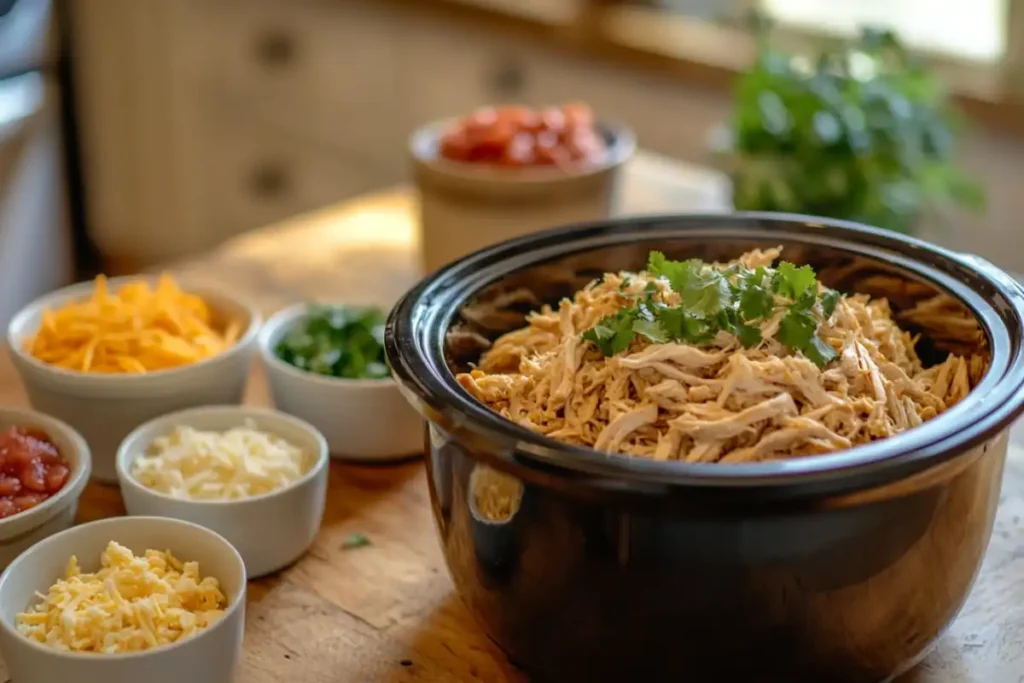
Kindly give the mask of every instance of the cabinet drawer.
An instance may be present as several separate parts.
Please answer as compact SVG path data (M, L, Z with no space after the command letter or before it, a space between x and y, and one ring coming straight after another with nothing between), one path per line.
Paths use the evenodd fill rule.
M399 91L407 94L406 124L409 129L428 121L465 114L481 106L502 103L542 104L531 89L531 66L528 47L515 40L491 34L478 36L466 33L464 28L425 17L419 17L404 25L401 37Z
M223 97L209 100L219 105L239 112L238 117L245 120L254 127L278 130L304 146L320 149L327 155L334 155L344 158L355 158L367 163L389 184L397 183L408 175L408 135L394 106L365 120L350 115L340 114L337 109L328 105L310 106L298 111L275 108L246 108L246 102Z
M391 106L396 66L394 31L396 24L388 9L371 2L338 2L326 0L218 0L190 0L182 17L182 44L189 46L180 56L191 79L206 86L206 91L230 93L247 98L252 107L276 107L295 115L309 107L329 105L343 121L346 116L366 118Z
M301 212L307 211L387 185L388 178L368 163L354 157L346 157L326 148L307 143L277 129L243 121L240 117L221 115L208 117L209 129L204 137L208 142L204 197L210 228L218 233L217 241L243 231L269 224Z

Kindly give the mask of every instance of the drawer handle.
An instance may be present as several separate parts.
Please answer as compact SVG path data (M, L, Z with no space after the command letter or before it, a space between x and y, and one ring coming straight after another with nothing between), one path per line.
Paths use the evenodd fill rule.
M293 36L281 30L274 29L266 32L259 37L256 42L255 51L258 60L268 67L277 68L287 66L295 60L296 48L296 42Z
M262 199L274 199L283 196L288 190L290 184L287 170L284 164L276 161L267 161L257 166L250 175L249 185L252 194Z
M493 92L498 95L506 97L519 96L525 85L526 75L522 63L514 57L507 56L498 59L492 72L490 85Z

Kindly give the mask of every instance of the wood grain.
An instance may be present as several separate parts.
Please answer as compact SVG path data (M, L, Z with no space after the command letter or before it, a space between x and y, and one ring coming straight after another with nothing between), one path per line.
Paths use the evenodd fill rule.
M318 539L304 559L279 574L250 584L244 657L235 683L403 683L454 682L519 683L527 681L480 631L452 589L435 536L421 462L415 461L399 465L370 467L332 463L326 513ZM357 300L389 304L417 278L415 198L410 191L396 190L327 209L244 237L205 257L173 268L178 274L215 281L250 295L266 312L300 299ZM985 564L963 612L922 665L900 680L904 683L1012 683L1024 681L1024 448L1018 446L1024 435L1016 434L1007 465L1000 509ZM626 211L712 209L716 194L709 177L642 157L628 169ZM80 507L79 522L124 513L117 488L89 484ZM26 400L6 353L0 360L0 401L7 405L26 405ZM247 402L268 404L267 388L257 368L248 387ZM354 532L367 535L369 546L346 549L344 543Z

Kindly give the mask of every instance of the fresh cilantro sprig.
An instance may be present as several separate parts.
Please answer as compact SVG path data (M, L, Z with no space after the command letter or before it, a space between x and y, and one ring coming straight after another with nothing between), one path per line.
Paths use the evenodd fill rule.
M837 352L817 335L819 323L832 315L840 297L837 291L822 288L820 292L817 278L812 268L783 262L776 268L760 266L752 269L739 265L718 268L696 259L681 261L670 261L659 251L649 253L648 273L666 281L671 289L679 295L680 305L670 306L656 299L657 287L648 286L633 303L602 319L591 329L583 333L582 338L593 343L607 356L624 352L638 335L656 343L679 341L697 345L707 343L722 331L735 335L744 346L753 347L762 342L760 325L781 309L785 311L775 337L780 343L803 354L821 368L837 357Z

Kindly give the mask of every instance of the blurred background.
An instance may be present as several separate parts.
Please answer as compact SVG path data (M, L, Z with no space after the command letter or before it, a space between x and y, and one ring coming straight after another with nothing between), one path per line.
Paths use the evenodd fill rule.
M0 0L0 319L39 293L98 271L128 271L206 251L233 236L318 207L408 181L407 135L424 122L503 102L538 106L576 100L588 102L600 116L632 126L641 148L732 179L740 208L805 210L864 219L982 255L1010 270L1024 272L1024 250L1018 247L1024 204L1019 178L1024 168L1024 109L1020 97L1024 59L1024 8L1007 0L865 0L843 3L828 0L236 0ZM895 75L883 82L858 72L858 55L878 50ZM854 38L865 23L893 31ZM816 106L825 100L836 115L823 116ZM843 63L841 78L822 64ZM797 57L772 62L778 52Z

